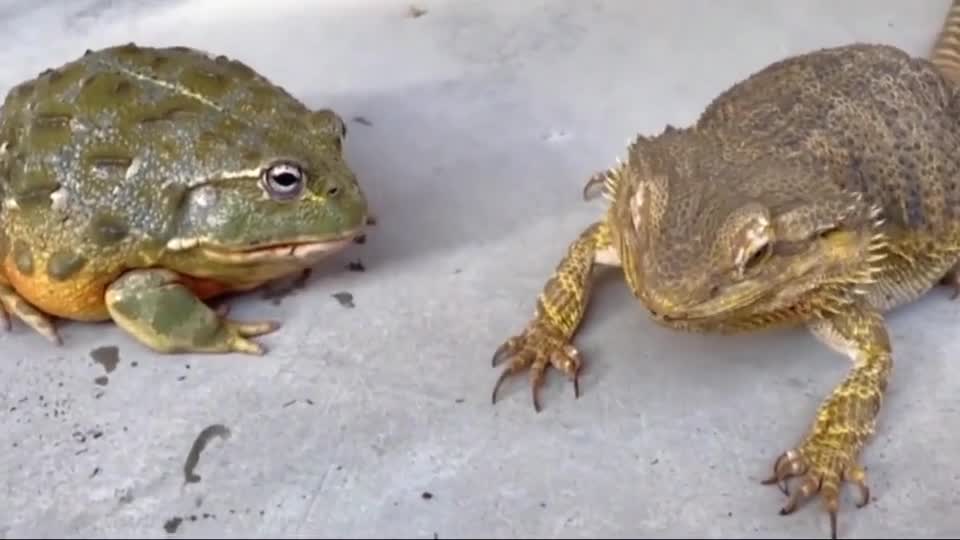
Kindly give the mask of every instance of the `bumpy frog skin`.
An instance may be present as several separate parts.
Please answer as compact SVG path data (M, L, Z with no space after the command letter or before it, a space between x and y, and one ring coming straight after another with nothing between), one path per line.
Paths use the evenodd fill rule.
M8 327L11 314L59 344L51 316L83 321L112 320L142 343L159 352L237 352L263 354L263 347L249 338L277 329L276 322L235 322L207 306L205 301L223 293L248 290L311 266L321 258L348 246L362 231L367 219L367 202L341 151L347 129L339 116L329 109L313 110L238 61L182 47L148 48L131 44L94 51L10 89L0 113L0 304Z

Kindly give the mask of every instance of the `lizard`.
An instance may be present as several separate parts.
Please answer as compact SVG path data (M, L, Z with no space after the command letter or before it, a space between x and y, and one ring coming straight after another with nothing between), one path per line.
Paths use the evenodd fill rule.
M492 403L506 378L528 372L536 412L541 410L538 393L550 366L570 379L579 398L578 380L584 361L573 342L589 305L595 269L618 267L632 295L656 323L680 331L728 334L804 326L829 349L853 361L847 375L821 403L804 438L774 459L773 472L762 484L778 484L786 499L779 513L791 515L801 502L819 495L836 539L840 487L847 482L859 488L858 508L870 501L870 489L859 455L874 433L893 369L893 350L884 314L918 298L943 282L957 285L960 256L960 28L960 0L954 1L928 57L914 56L897 47L878 43L856 42L798 53L767 64L717 95L689 127L667 126L657 135L636 135L613 167L587 180L583 198L604 195L607 210L572 241L538 296L534 313L520 332L506 339L493 353L492 366L506 365L493 387Z

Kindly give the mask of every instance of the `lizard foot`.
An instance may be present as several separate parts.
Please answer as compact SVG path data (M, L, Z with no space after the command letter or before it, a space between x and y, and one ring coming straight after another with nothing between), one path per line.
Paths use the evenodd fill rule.
M551 365L565 374L573 383L575 398L579 398L579 387L578 378L581 365L579 351L556 331L551 329L545 322L536 320L521 335L512 337L500 346L493 356L492 363L494 367L509 359L509 363L496 382L492 394L492 402L496 404L497 394L500 387L509 376L517 374L526 369L530 369L530 376L533 404L535 411L540 412L539 390L543 383L546 368Z
M762 482L765 485L777 484L780 490L789 497L780 511L781 516L791 514L797 507L801 500L819 493L830 519L831 538L837 539L837 517L841 484L846 480L859 488L861 499L855 506L862 509L869 501L870 494L865 471L854 459L851 452L835 437L831 438L829 434L818 434L798 448L792 449L780 455L775 462L772 476ZM799 476L799 484L791 494L787 481Z
M583 188L582 193L583 200L588 201L602 195L607 179L607 171L602 171L592 175Z

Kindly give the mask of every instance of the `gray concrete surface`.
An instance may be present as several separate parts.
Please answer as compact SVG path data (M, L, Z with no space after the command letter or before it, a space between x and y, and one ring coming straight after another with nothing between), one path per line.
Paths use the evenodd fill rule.
M366 243L318 267L305 287L273 300L260 291L230 300L237 317L280 319L284 328L262 340L271 350L266 357L151 354L110 324L61 324L65 345L57 349L19 324L0 338L0 537L260 537L264 536L537 537L826 537L829 525L816 500L788 518L779 516L782 494L759 484L777 455L800 438L821 399L842 377L849 365L801 330L740 337L688 336L656 327L633 305L619 279L605 280L578 341L587 363L579 401L566 381L552 372L543 393L544 412L534 414L525 377L512 381L495 407L488 398L498 371L489 366L492 351L527 320L540 287L573 236L602 209L578 198L587 175L611 164L633 134L691 122L715 93L786 54L858 40L887 42L923 55L940 25L948 0L745 1L422 0L423 16L409 17L407 2L346 1L32 2L0 1L0 87L92 48L132 40L145 44L185 44L239 57L315 106L331 105L352 121L348 152L381 219ZM875 499L866 509L854 510L854 491L845 492L839 523L843 538L946 536L960 534L958 363L960 308L942 289L889 318L898 363L877 436L864 455ZM228 440L213 439L199 458L199 482L184 485L183 463L200 430L220 422L232 431ZM116 346L120 360L112 370L92 359L91 350ZM331 295L352 292L355 308L345 308ZM359 258L367 272L348 272L343 265Z

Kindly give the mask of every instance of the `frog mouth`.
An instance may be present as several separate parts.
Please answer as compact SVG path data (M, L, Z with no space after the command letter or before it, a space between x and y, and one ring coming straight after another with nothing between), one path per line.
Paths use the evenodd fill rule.
M319 260L329 255L340 251L356 241L361 234L358 230L350 233L331 238L317 239L305 239L237 248L201 244L197 246L203 253L206 258L218 263L237 265L245 265L263 263L289 262L296 263L311 263Z

